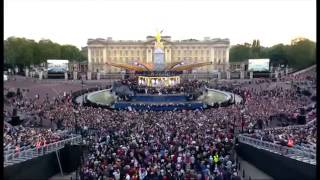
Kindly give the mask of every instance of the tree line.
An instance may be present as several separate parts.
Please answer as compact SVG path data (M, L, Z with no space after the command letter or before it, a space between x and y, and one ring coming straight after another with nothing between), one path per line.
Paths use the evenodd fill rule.
M271 47L264 47L260 46L260 40L254 40L251 44L247 43L241 44L236 45L230 48L230 52L229 57L230 62L240 62L244 61L248 59L261 58L269 58L271 64L275 66L282 65L287 65L290 67L297 69L301 69L307 67L316 63L316 43L307 39L305 39L290 45L278 44Z
M4 42L4 64L8 66L14 66L23 67L33 65L39 65L42 63L46 62L47 59L66 59L72 61L81 62L79 61L87 60L87 58L76 46L70 45L61 45L52 41L47 39L43 39L38 42L30 39L15 37L8 37Z

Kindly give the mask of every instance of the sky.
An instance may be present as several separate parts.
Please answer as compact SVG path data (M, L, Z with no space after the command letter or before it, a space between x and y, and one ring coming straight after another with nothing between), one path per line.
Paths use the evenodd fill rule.
M60 44L72 44L79 48L86 46L88 38L104 38L111 37L115 40L145 40L147 35L155 35L157 31L163 30L163 35L171 36L171 40L196 39L202 40L206 37L215 38L229 38L232 45L251 42L255 39L259 39L262 46L271 46L280 43L289 44L292 39L298 37L304 37L316 42L316 0L116 0L4 0L4 38L6 39L11 36L28 38L38 41L42 39L49 39Z

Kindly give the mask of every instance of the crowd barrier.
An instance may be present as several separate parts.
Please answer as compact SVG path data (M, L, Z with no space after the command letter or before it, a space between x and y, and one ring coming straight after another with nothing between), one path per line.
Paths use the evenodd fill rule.
M135 95L137 96L132 96L131 99L133 101L153 102L175 102L177 101L182 102L186 102L188 97L184 95L160 95L162 96L154 95Z
M202 103L198 102L189 102L179 103L175 103L169 104L171 103L165 104L141 104L126 102L116 102L115 104L114 102L113 108L119 110L129 110L134 109L139 111L142 110L162 111L185 110L183 109L189 110L202 109L206 108L206 105Z
M316 153L308 151L301 150L293 148L291 148L279 145L269 142L263 141L242 135L238 135L238 138L239 142L250 145L254 147L259 149L263 149L268 151L282 155L296 160L315 165L316 163Z
M16 151L4 153L4 167L12 165L29 160L37 157L42 156L51 152L53 152L63 148L66 144L76 144L80 143L82 139L80 135L74 137L49 144L45 146L42 146L38 148L33 148L27 147L18 151Z

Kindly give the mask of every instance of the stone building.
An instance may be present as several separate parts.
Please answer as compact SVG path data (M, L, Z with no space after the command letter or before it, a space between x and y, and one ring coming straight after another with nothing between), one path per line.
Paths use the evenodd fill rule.
M146 40L130 41L131 40L126 41L120 40L116 41L111 38L103 39L100 38L96 39L88 39L87 45L88 51L88 70L92 72L113 73L124 71L125 70L105 64L109 62L124 64L133 64L136 62L149 63L153 63L153 56L155 37L153 36L147 36ZM164 43L165 63L183 62L185 64L205 62L213 62L213 64L196 69L196 72L202 72L207 73L219 71L225 71L228 69L229 61L229 55L230 43L229 39L214 39L206 38L203 40L190 39L184 40L171 40L171 36L162 36L160 40Z

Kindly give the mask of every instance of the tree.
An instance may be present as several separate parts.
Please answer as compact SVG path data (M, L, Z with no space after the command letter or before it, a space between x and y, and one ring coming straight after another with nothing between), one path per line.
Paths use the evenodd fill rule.
M270 59L271 64L275 65L273 66L283 65L287 65L288 63L288 47L282 44L277 44L279 45L272 46L269 50L268 54Z
M62 46L47 39L41 39L38 43L33 40L22 38L14 37L10 37L6 39L8 40L4 40L4 64L11 66L18 66L22 67L32 65L30 64L37 65L46 62L47 59L65 59L79 61L86 59L87 58L83 56L78 48L72 45L62 45Z
M61 54L60 49L60 45L56 43L54 43L50 40L43 39L41 40L40 40L38 44L39 48L38 51L39 49L40 63L46 62L45 61L48 59L60 59Z
M74 61L78 61L82 60L82 56L79 49L77 47L70 45L64 45L62 46L61 47L61 59L66 59Z
M4 49L5 51L4 55L5 63L7 64L20 66L20 67L24 66L28 66L33 63L34 55L34 49L35 41L26 39L25 38L21 38L9 37L4 43Z
M316 63L316 43L311 41L307 39L302 41L301 41L291 46L290 47L288 50L288 65L294 68L299 69L307 67Z
M250 46L248 44L242 45L238 45L240 44L236 45L230 48L230 55L229 53L230 60L228 61L233 62L240 62L246 60L250 58Z
M251 48L251 56L249 57L254 58L260 58L261 56L260 52L261 53L260 41L258 40L253 40L253 44Z

